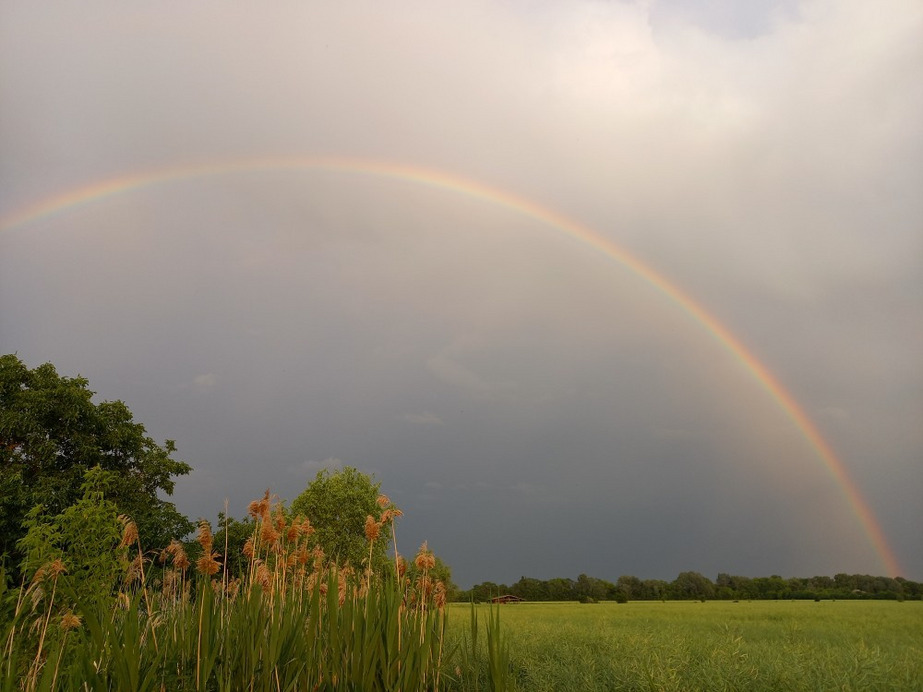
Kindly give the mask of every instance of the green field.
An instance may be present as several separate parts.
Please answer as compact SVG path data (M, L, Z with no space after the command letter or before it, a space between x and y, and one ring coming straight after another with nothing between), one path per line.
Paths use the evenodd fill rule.
M516 689L533 690L923 690L923 603L887 601L775 601L709 602L633 602L625 604L529 603L499 606L503 634L510 644L510 673ZM470 620L469 606L453 605L448 619L453 636L461 636ZM477 606L480 620L486 621L489 606Z

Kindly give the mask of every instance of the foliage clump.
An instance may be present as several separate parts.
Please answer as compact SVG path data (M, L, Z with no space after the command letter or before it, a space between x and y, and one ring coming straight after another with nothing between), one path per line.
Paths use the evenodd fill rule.
M58 516L81 499L86 472L96 467L111 474L105 481L107 498L120 513L132 517L149 543L164 545L173 537L186 535L194 528L164 496L173 493L175 477L188 474L192 467L171 457L176 451L172 440L159 446L134 419L128 407L122 401L106 401L96 404L86 378L60 376L50 362L30 370L15 354L0 355L0 554L15 571L24 557L18 545L26 533L21 519L39 504L49 516Z

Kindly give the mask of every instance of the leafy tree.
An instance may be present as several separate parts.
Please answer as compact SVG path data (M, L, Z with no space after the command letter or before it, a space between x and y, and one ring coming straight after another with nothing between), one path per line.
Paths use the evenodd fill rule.
M105 499L106 488L113 485L116 476L97 467L85 472L81 488L82 498L59 514L52 516L44 512L41 504L30 510L23 523L27 530L26 535L18 543L23 553L22 570L27 578L42 578L40 570L47 571L56 560L63 570L59 578L71 587L82 598L96 598L108 596L127 565L121 563L115 550L123 536L122 527L115 504Z
M674 598L681 599L705 599L714 597L714 585L708 578L697 572L688 571L686 572L681 572L670 586Z
M380 521L384 508L378 504L380 484L371 476L351 467L346 467L331 474L328 470L322 470L298 497L291 503L290 514L307 516L316 532L315 539L327 555L341 564L347 563L359 569L369 561L370 547L366 532L367 517L371 516L376 522ZM377 571L384 565L391 535L383 530L372 546L371 555L373 568Z
M173 459L174 443L168 439L162 447L150 438L141 424L135 422L129 408L121 401L94 403L86 378L60 376L50 362L31 370L15 355L2 355L0 359L0 554L10 557L11 567L23 559L16 543L24 536L23 519L34 506L42 505L50 516L58 515L79 500L86 470L97 467L115 475L105 497L115 504L119 513L129 515L136 523L146 546L161 547L172 538L189 533L193 527L161 494L170 495L174 488L173 477L190 473L190 465Z
M585 574L580 574L576 582L575 591L577 598L582 601L592 602L606 599L611 594L614 598L615 590L615 586L607 581L592 577L590 577Z
M461 598L474 600L476 602L484 602L501 595L509 593L509 588L505 585L500 585L489 581L474 585L469 591L460 595Z
M520 580L511 586L511 593L514 595L529 601L544 601L549 600L549 593L548 582L533 578L522 576Z
M577 598L575 594L575 581L569 578L554 578L547 581L548 587L548 599L554 601L563 601L574 600Z
M644 594L642 581L637 577L630 575L621 575L616 582L616 588L618 592L623 595L626 600L637 600L643 598Z

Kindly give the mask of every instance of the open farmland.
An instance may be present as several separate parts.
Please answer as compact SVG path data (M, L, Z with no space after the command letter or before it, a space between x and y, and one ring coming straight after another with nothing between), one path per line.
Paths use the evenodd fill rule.
M805 690L923 690L923 603L884 601L745 601L741 602L633 602L626 604L527 603L500 606L502 630L511 648L511 676L518 690ZM459 636L468 620L467 606L452 606L449 621L454 635ZM489 606L477 606L480 619L486 619Z

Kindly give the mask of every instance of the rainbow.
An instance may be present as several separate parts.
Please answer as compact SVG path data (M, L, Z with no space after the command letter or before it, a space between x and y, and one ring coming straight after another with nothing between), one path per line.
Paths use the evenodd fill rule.
M92 183L43 200L14 212L0 220L0 234L127 192L162 184L235 173L269 171L336 171L402 180L467 196L511 210L553 228L594 249L622 265L645 281L697 322L722 346L739 360L802 434L833 477L888 574L894 577L902 573L900 565L871 509L843 464L798 402L744 344L703 307L663 276L607 238L574 220L510 192L442 171L382 161L339 157L271 157L234 160L196 165L187 165L140 172Z

